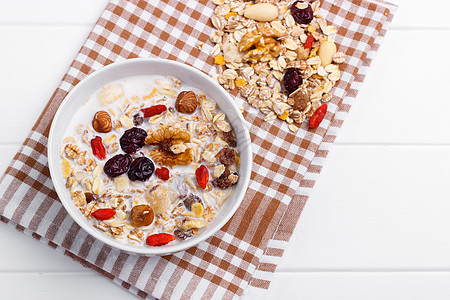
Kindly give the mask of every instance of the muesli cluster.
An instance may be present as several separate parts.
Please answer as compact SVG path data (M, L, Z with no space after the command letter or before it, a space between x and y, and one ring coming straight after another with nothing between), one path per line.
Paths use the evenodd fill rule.
M337 30L335 26L329 25L319 14L320 1L297 1L293 2L287 1L263 0L248 1L240 0L212 0L217 5L211 20L215 30L210 39L215 45L211 51L217 65L218 74L213 78L227 90L239 89L241 94L253 107L258 108L266 115L264 120L269 121L278 118L287 122L290 130L295 132L303 121L308 120L311 128L317 127L328 109L326 103L331 100L330 90L340 78L339 64L345 62L345 54L337 51L334 39Z
M127 79L104 87L87 100L82 116L75 116L61 149L62 173L75 204L92 225L112 237L125 243L140 245L158 246L190 238L212 221L222 205L232 193L239 178L238 171L240 163L235 135L224 113L220 111L215 102L207 97L203 92L183 85L178 79L172 77L156 78L146 76Z

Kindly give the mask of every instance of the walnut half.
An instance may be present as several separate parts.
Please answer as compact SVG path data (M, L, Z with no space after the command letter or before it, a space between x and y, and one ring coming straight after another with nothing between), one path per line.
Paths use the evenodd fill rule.
M184 143L189 143L191 139L191 134L186 129L170 127L162 124L158 129L152 132L149 132L145 142L148 145L157 145L158 147L149 151L149 154L157 164L170 166L179 165L188 165L193 161L194 153L194 149L188 148L181 152L178 151L180 147Z

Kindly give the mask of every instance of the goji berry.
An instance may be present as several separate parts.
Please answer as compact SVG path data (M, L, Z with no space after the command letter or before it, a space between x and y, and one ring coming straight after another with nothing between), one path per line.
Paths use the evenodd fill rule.
M161 179L165 181L169 179L170 177L170 173L168 168L164 167L160 168L158 168L155 170L155 174Z
M141 109L141 110L144 114L144 118L148 118L155 115L160 114L168 109L167 108L165 105L155 105L150 107Z
M327 104L325 103L320 106L311 117L309 121L309 127L313 129L318 127L321 122L323 119L327 111Z
M100 159L105 159L106 157L106 151L104 146L102 142L102 138L100 136L96 136L95 138L91 140L91 147L94 155L98 157Z
M205 189L207 185L209 178L209 172L206 166L202 165L198 168L197 168L195 172L198 185L203 189Z
M304 49L311 49L313 44L314 38L312 35L309 35L306 40L304 45Z
M150 246L160 246L165 245L174 240L175 240L175 236L172 235L167 233L160 233L158 234L153 234L148 236L146 240L146 244Z
M103 209L98 209L91 214L95 219L100 220L107 220L113 218L116 213L116 211L114 209L110 208L101 208Z

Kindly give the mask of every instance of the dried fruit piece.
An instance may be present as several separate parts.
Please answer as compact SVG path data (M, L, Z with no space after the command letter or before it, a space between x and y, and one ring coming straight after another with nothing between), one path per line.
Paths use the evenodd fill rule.
M131 213L131 218L134 226L136 227L147 226L151 224L153 222L154 218L154 213L152 208L148 205L143 204L141 205L137 205L132 208Z
M96 156L101 160L106 158L106 151L104 146L102 142L102 138L100 136L96 136L95 138L91 140L91 146L93 154Z
M218 154L215 156L218 157L220 162L225 166L234 164L235 162L235 152L234 150L227 147L226 147L219 151Z
M304 49L308 49L311 50L314 40L314 39L313 35L309 35L306 40L304 45Z
M174 232L175 235L179 238L183 240L187 240L186 239L193 236L193 231L191 230L184 230L176 229Z
M132 162L129 169L128 174L129 179L133 181L137 180L144 181L150 178L154 171L155 167L153 163L149 158L145 157L139 157Z
M197 196L191 193L187 198L183 200L183 202L185 206L188 210L192 210L192 205L196 203L201 203L201 199Z
M144 115L142 111L140 112L139 112L133 115L133 124L136 126L138 126L142 124L144 120Z
M187 230L195 228L202 228L207 226L209 224L204 220L196 220L192 219L194 220L186 220L183 224L180 229L183 230Z
M291 8L291 12L294 19L297 23L302 24L308 24L313 20L314 14L312 9L308 2L306 3L302 1L297 1L292 4Z
M299 88L290 95L294 101L294 105L293 106L295 110L303 111L304 110L307 108L310 101L310 96L307 90L302 88Z
M100 209L95 210L97 211L92 212L92 215L95 219L100 220L107 220L113 218L116 213L116 211L114 209L110 208L102 208Z
M110 115L105 111L98 111L94 116L92 123L94 130L100 133L106 133L111 131L112 127L112 123Z
M195 172L198 185L203 189L205 189L209 179L209 172L206 166L202 165L198 168L197 168Z
M84 193L86 200L87 203L89 203L93 201L97 201L98 200L98 196L92 193L88 192L87 192L85 193Z
M215 56L214 63L218 65L225 65L225 61L223 56L221 54L217 54L219 55Z
M142 148L145 144L145 140L147 136L147 132L144 129L136 127L131 128L125 131L125 132L120 139L120 144L123 151L131 154L136 152Z
M65 159L64 159L62 163L61 162L62 172L63 178L68 178L70 176L71 172L71 164L69 160Z
M285 74L283 78L283 84L286 90L287 90L289 94L293 92L298 89L298 88L303 82L301 75L298 69L296 68L290 68L288 69L287 69Z
M144 114L144 118L148 118L162 113L167 110L167 107L164 105L155 105L150 107L141 109L141 110Z
M160 168L158 168L155 170L155 174L161 179L165 181L169 179L170 177L170 172L168 168L164 167Z
M172 200L169 196L169 189L167 186L163 185L157 185L148 191L148 192L145 196L146 199L149 204L152 208L155 214L160 214L166 211L170 206L172 202Z
M224 190L236 183L238 178L236 178L233 176L231 175L238 175L235 173L230 173L229 169L226 169L219 178L217 178L212 181L212 185L220 189ZM233 179L233 181L231 180L229 179Z
M232 130L228 132L223 132L223 140L231 147L235 147L237 146L237 142L234 134Z
M311 117L309 121L309 127L312 129L317 128L323 119L326 114L327 110L327 104L325 103L319 107Z
M149 235L146 240L146 244L150 246L160 246L165 245L174 240L175 240L175 236L172 235L167 233L159 233L157 234Z
M179 112L188 114L192 114L196 109L198 104L196 94L192 91L183 91L178 94L175 104L175 107Z
M104 171L108 176L112 177L116 177L127 172L129 169L132 162L132 157L128 154L118 154L111 158L106 162L104 167Z
M193 213L194 213L196 217L200 217L202 216L204 212L204 208L202 204L200 203L197 203L193 204L191 209Z

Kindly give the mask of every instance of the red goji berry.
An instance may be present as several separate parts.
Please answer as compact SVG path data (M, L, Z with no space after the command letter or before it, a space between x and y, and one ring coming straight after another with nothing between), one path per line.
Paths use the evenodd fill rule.
M197 168L195 172L198 185L203 189L205 189L207 185L209 178L209 172L206 166L202 165L198 168Z
M168 168L164 167L160 168L158 168L155 170L155 174L161 179L165 181L169 179L170 177L170 173Z
M165 105L155 105L150 107L141 109L141 110L144 114L144 118L148 118L152 116L160 114L168 109L167 108Z
M100 136L96 136L95 138L91 140L91 147L94 155L98 157L100 159L105 159L106 157L106 151L104 146L102 142L102 138Z
M116 213L116 211L114 209L110 208L101 208L103 209L98 209L91 214L95 219L100 220L107 220L113 218Z
M306 40L304 45L304 49L311 49L314 41L314 37L311 35L309 35Z
M320 106L311 117L309 121L309 127L313 129L318 127L321 122L323 119L327 111L327 104L325 103Z
M175 240L175 236L172 235L167 233L160 233L158 234L153 234L148 236L146 240L146 244L150 246L160 246L165 245L174 240Z

